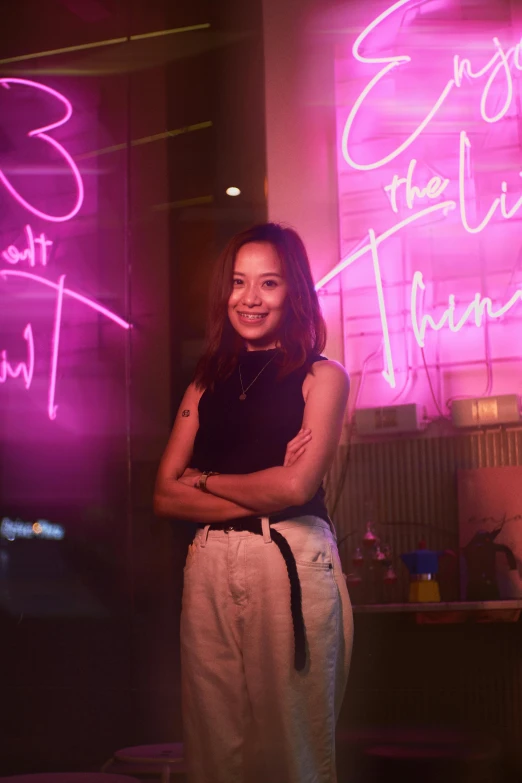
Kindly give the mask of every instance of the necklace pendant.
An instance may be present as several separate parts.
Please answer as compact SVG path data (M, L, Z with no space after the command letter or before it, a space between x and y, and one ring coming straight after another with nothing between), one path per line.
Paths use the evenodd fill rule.
M246 394L244 393L242 393L239 397L240 400L243 401L246 399Z

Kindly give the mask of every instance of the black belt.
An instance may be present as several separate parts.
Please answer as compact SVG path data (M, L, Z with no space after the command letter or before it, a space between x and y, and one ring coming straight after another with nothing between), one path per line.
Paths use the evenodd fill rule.
M306 662L305 628L302 610L302 593L295 559L290 546L285 538L273 528L271 534L272 539L279 549L285 562L290 582L290 600L294 634L294 666L297 671L303 670ZM212 524L210 530L239 531L247 530L261 536L262 532L261 519Z

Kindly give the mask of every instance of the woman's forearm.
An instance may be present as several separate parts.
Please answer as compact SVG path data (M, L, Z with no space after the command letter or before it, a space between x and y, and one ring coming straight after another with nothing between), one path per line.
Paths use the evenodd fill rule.
M270 514L269 510L263 509L259 512L248 506L239 504L185 485L175 479L171 479L167 482L163 482L161 487L156 489L154 497L154 512L159 516L172 517L189 521L209 522L219 522L251 515L257 513Z
M248 474L222 474L212 475L207 478L206 487L211 494L225 500L243 505L247 505L257 513L271 514L288 507L304 503L303 493L299 490L294 470L290 467L282 467L278 466Z

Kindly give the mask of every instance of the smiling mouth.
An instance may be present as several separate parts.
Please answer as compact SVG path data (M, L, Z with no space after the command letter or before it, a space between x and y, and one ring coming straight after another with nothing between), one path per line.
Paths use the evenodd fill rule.
M244 318L253 321L262 320L262 319L267 317L268 313L262 314L257 314L243 313L238 311L238 315L242 318Z

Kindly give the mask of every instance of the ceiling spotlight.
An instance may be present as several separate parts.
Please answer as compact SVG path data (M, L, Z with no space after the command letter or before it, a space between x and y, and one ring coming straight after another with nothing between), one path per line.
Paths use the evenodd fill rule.
M226 194L233 197L236 196L240 195L241 192L239 188L234 186L233 186L226 188Z

